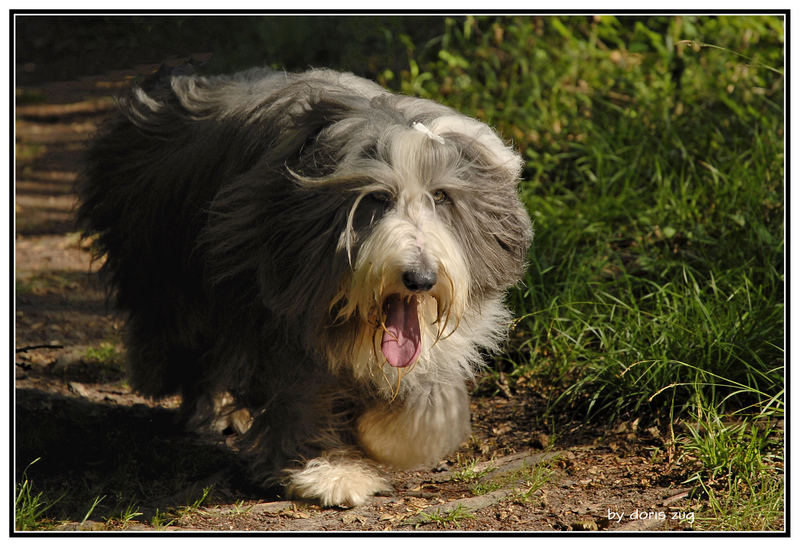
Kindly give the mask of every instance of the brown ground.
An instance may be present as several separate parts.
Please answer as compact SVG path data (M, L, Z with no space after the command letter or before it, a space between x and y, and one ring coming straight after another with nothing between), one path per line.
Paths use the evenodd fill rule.
M587 530L691 530L691 523L676 517L702 509L690 501L681 482L688 472L675 467L665 430L639 428L637 421L604 429L563 418L563 423L542 422L543 398L534 386L487 377L479 382L473 402L473 437L456 454L433 469L419 469L393 475L393 494L374 498L369 505L352 509L323 509L316 505L283 500L279 493L262 490L250 484L228 438L202 438L175 427L177 400L153 402L131 393L124 380L121 334L124 319L110 307L89 253L78 237L73 220L74 195L72 189L84 144L113 105L107 97L132 72L17 90L16 147L16 458L17 482L30 463L26 476L49 501L59 500L48 514L47 528L65 530L254 530L261 531L314 530L511 530L534 531ZM642 519L630 519L633 512L655 512ZM609 518L609 511L625 513L620 522Z

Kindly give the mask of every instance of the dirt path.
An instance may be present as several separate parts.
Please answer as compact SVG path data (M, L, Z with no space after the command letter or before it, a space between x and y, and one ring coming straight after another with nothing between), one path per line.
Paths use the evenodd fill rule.
M28 467L26 477L51 501L61 498L50 513L49 527L65 530L455 530L691 530L692 520L684 518L701 507L690 505L664 441L666 433L654 428L640 430L635 422L620 424L612 430L597 430L579 423L545 423L540 419L545 404L535 388L521 383L511 386L487 378L480 382L473 401L473 436L459 452L433 469L420 469L393 475L394 492L355 509L330 509L284 500L275 492L263 491L250 484L228 438L200 438L175 427L177 399L153 403L130 392L123 375L122 317L108 305L88 249L81 245L73 220L73 183L80 166L80 153L89 137L114 104L107 97L130 72L64 84L57 83L17 90L16 240L16 478Z

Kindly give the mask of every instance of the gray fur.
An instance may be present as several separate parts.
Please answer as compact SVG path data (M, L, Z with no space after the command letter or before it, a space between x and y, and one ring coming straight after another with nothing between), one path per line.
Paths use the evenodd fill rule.
M129 313L128 341L131 382L135 389L154 398L180 392L187 417L213 414L212 396L227 391L255 420L241 442L257 480L269 484L285 480L285 469L332 449L359 453L352 423L367 407L386 403L374 389L328 363L330 354L345 355L363 327L357 315L338 322L330 305L352 271L353 257L406 183L389 164L393 143L417 121L427 125L458 113L431 101L389 94L371 81L322 69L294 75L258 69L219 77L174 76L132 88L120 101L120 113L103 128L89 151L86 171L79 184L79 217L86 234L97 234L96 252L106 258L104 269L116 291L118 305ZM475 132L442 131L443 145L431 139L418 159L422 177L439 178L451 201L439 214L455 235L470 272L469 299L477 313L482 303L495 300L521 277L531 236L530 221L516 194L520 161L487 127L472 121ZM471 367L478 348L464 348Z

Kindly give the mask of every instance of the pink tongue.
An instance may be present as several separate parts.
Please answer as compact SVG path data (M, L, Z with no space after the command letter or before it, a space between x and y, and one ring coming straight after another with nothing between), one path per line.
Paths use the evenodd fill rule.
M402 298L399 294L393 294L388 297L385 304L387 313L385 325L386 330L383 335L381 347L382 352L390 365L394 367L405 367L414 363L420 354L421 347L419 322L417 308L417 300L414 296L407 300Z

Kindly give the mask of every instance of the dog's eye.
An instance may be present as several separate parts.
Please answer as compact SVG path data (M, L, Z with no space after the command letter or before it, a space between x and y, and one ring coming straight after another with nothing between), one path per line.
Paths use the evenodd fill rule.
M436 190L431 194L435 204L439 205L445 202L449 199L447 193L442 190Z

